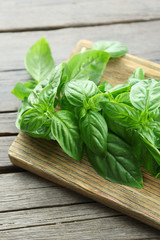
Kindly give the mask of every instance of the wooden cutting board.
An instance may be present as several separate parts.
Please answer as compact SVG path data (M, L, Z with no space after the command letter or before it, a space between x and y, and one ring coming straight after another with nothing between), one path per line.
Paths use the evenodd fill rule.
M156 179L144 170L144 189L139 189L133 188L110 182L98 175L90 165L85 157L83 159L81 164L67 156L55 141L45 141L47 140L33 138L21 132L16 138L9 150L9 156L12 162L16 165L34 173L44 178L59 184L93 199L110 207L128 215L154 227L160 230L160 179ZM125 82L125 81L137 67L142 66L146 73L146 77L148 77L160 79L160 65L147 61L128 54L126 56L118 59L111 59L104 72L102 80L107 80L113 85ZM84 46L88 49L91 48L92 42L84 40L81 40L71 54L72 55L80 51Z

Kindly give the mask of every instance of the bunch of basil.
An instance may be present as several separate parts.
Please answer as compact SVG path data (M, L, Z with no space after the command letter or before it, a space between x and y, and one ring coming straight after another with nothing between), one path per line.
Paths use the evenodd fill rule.
M16 124L17 128L34 137L56 140L65 152L73 158L79 161L81 160L85 151L90 163L98 174L111 181L130 186L139 188L143 188L143 182L141 166L148 170L153 176L158 177L160 173L160 153L158 149L160 148L160 81L153 79L145 79L144 72L141 68L137 68L125 84L119 85L112 87L108 82L103 82L98 86L103 72L110 57L119 57L124 55L127 51L127 47L118 42L103 41L94 43L91 50L87 50L76 54L66 63L64 62L55 67L54 61L52 57L49 45L45 39L41 37L29 50L26 55L25 60L26 69L34 80L28 81L25 83L18 82L12 92L23 101L19 109ZM60 110L56 110L56 105L60 106Z

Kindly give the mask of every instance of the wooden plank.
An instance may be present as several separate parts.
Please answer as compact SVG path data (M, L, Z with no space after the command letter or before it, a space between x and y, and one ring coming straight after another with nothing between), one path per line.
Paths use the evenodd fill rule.
M15 138L15 136L6 136L4 137L0 137L0 173L9 172L13 172L22 171L22 169L20 168L18 168L12 164L8 156L8 150L11 144Z
M160 21L153 21L155 22L124 24L119 24L113 25L92 27L78 28L73 28L50 31L27 32L19 33L1 33L0 36L1 41L0 48L0 71L9 70L24 69L24 58L25 54L29 47L41 37L45 36L49 42L55 59L57 64L61 62L66 60L72 50L73 46L81 39L84 38L88 39L92 41L103 40L116 40L121 41L128 46L130 53L149 60L154 61L160 62L160 50L159 46L160 38L160 30L159 32Z
M159 229L160 229L160 192L159 185L160 181L151 177L148 173L144 173L144 189L136 189L112 183L107 181L94 172L84 157L82 165L73 160L65 154L56 142L50 142L32 138L22 133L20 133L12 145L9 151L9 156L14 164L37 174L49 180L57 182L64 186L83 194L107 205L146 223ZM125 76L120 74L122 68L124 72L129 75L133 72L133 69L140 65L144 68L148 77L157 78L159 75L160 66L158 64L149 62L127 54L125 57L118 59L113 59L106 69L102 78L102 80L108 80L112 83L118 84L124 82ZM78 43L72 54L80 51L82 47L91 48L92 42L83 40ZM115 72L115 65L117 65L117 69Z
M53 224L57 224L76 221L81 221L100 218L118 216L121 214L117 212L98 203L86 203L80 202L82 203L73 204L65 206L52 207L38 208L26 210L13 211L9 212L4 212L0 214L0 231L4 230L17 229L32 226L32 227L42 225Z
M29 209L33 208L62 206L90 202L94 202L87 198L68 190L61 187L51 182L42 179L27 172L17 173L0 174L0 196L4 196L0 198L0 213L5 212L12 211Z
M14 135L18 133L19 132L15 125L16 117L17 117L17 113L15 112L13 113L1 113L0 116L0 136L9 135Z
M26 1L14 0L8 0L4 1L1 1L0 6L1 11L0 20L0 31L16 31L34 29L51 29L69 27L74 26L82 26L106 24L110 24L120 22L143 21L158 19L160 18L160 2L157 0L141 0L141 3L137 0L132 0L128 1L122 0L98 0L100 1L93 0L87 3L85 0L79 1L72 0L66 1L60 1L56 0L52 1L48 0L34 1L30 0Z
M20 105L21 101L14 96L11 92L18 81L24 82L31 79L30 77L25 70L21 70L19 71L14 71L0 72L0 95L1 101L0 108L0 112L15 111L17 111L18 106Z
M64 224L60 223L45 225L44 224L36 227L29 225L28 227L24 228L0 231L1 238L4 240L14 240L12 239L20 240L24 239L26 240L35 239L42 240L46 239L51 240L76 240L74 239L88 240L92 239L94 240L98 240L102 239L106 240L141 240L156 240L160 239L159 236L159 231L143 224L135 221L134 220L130 221L129 217L123 216L109 218L108 217L86 220L82 221L82 220L65 223Z
M96 225L96 221L99 229L97 234L100 233L114 238L115 240L119 236L118 231L128 239L129 235L139 239L145 239L146 235L150 239L157 236L157 231L141 223L133 221L131 218L122 216L117 218L121 214L100 204L91 202L92 201L77 194L74 194L68 190L61 187L57 187L57 185L32 174L25 172L26 173L6 174L0 175L0 195L4 197L0 199L0 235L2 239L9 239L16 234L20 234L23 239L26 239L28 231L33 231L33 236L37 236L38 239L44 239L39 232L39 225L43 229L49 228L48 236L49 235L55 236L54 240L60 232L61 232L60 238L66 236L66 239L70 239L67 231L67 235L59 229L60 227L68 229L66 223L72 224L75 229L75 235L80 234L85 237L88 231L88 238L93 239L92 230L92 225ZM103 228L99 228L100 224L105 224ZM84 232L79 230L83 226ZM54 233L50 230L54 228ZM77 228L77 224L81 227ZM113 224L115 224L113 229L112 230ZM21 233L22 228L23 228L23 232ZM56 226L59 226L58 230ZM50 236L46 237L50 239ZM118 228L118 230L114 230Z
M0 157L0 167L2 167L8 165L9 161L8 154L8 150L12 142L14 141L15 137L16 136L9 136L7 137L0 137L0 154L1 152ZM6 163L7 161L7 165Z
M99 39L112 39L121 40L125 42L129 47L129 51L142 57L152 60L156 62L160 62L160 54L159 43L160 39L159 34L159 28L160 22L153 23L142 23L130 24L124 25L112 26L112 37L110 32L111 30L111 26L95 27L84 29L86 28L78 29L68 29L56 31L44 32L17 33L3 34L0 35L1 36L0 55L4 56L0 58L0 69L2 65L4 68L4 63L6 60L5 68L24 68L23 61L24 55L29 46L41 36L46 35L53 48L53 54L58 62L65 61L70 53L73 45L80 39L83 30L85 35L87 35L89 39L91 39L95 41ZM24 69L19 71L14 70L12 71L5 71L0 73L0 86L1 84L0 93L1 101L0 108L0 112L16 111L21 102L14 96L10 93L17 81L21 81L23 82L31 78ZM144 29L142 37L138 32ZM14 51L14 55L9 53ZM128 73L126 73L126 78L128 78ZM98 36L95 32L99 32ZM64 39L65 35L68 38ZM63 38L65 42L65 47L64 45ZM153 37L151 39L148 35ZM144 41L145 38L149 40ZM12 38L12 41L9 40Z

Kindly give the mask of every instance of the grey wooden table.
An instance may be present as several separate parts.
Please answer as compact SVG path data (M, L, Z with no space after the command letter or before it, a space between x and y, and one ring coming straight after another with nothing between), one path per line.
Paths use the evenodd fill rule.
M0 240L43 239L56 239L60 240L85 239L124 239L160 239L160 233L154 229L133 219L93 201L29 173L12 165L8 157L8 149L18 132L14 124L16 117L16 112L20 103L10 92L17 81L24 81L30 78L25 70L23 61L26 50L37 40L44 35L50 43L56 63L66 60L77 42L81 39L87 39L92 41L103 40L117 40L121 41L127 45L129 49L129 53L155 62L160 63L160 0L97 0L87 1L81 0L80 2L71 0L42 0L36 1L30 0L26 1L22 0L1 0L0 3Z

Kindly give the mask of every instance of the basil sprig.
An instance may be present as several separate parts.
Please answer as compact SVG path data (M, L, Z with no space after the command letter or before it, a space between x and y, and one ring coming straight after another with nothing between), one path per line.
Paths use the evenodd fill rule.
M12 92L17 97L23 101L18 111L16 126L26 133L34 137L38 137L57 141L63 150L71 157L80 162L85 151L90 163L97 173L110 181L138 188L143 188L143 181L141 167L142 166L154 176L158 177L160 173L160 153L158 149L160 148L160 81L153 79L145 79L145 74L142 68L137 68L125 83L113 87L108 83L104 81L98 86L97 86L102 76L103 72L110 57L122 57L127 51L127 47L121 43L117 42L103 41L93 44L92 49L75 54L67 63L62 63L55 67L51 52L49 45L45 39L41 38L28 51L25 58L25 65L28 72L33 79L23 84L18 82Z

